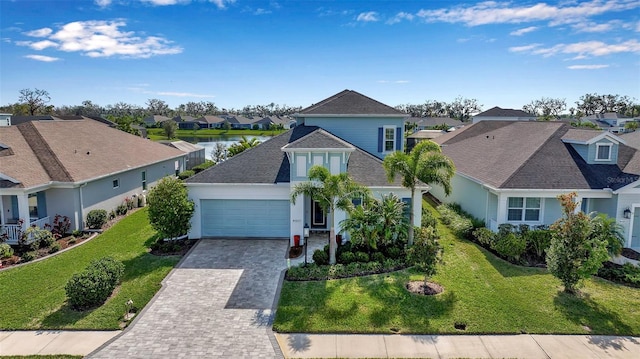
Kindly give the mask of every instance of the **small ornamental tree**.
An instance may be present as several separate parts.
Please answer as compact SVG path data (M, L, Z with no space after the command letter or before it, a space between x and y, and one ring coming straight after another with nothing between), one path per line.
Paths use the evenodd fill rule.
M593 234L598 231L591 218L585 213L576 211L578 203L574 201L577 193L573 192L568 194L557 196L563 209L563 216L551 226L552 232L551 243L547 253L547 263L549 271L556 277L561 280L567 293L575 294L580 281L587 278L596 273L604 261L608 260L607 243L606 236Z
M149 208L148 214L152 227L164 238L174 238L186 234L190 228L190 220L194 211L194 202L188 198L188 192L182 181L176 178L166 177L159 181L157 185L150 190L147 200Z

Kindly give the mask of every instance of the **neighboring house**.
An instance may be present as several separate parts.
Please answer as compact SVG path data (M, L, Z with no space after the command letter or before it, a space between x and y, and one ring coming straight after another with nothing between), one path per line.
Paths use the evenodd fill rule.
M406 115L393 108L353 91L346 90L303 110L294 116L297 120L296 127L239 154L186 180L190 196L196 203L190 234L190 238L211 237L236 237L289 238L293 244L293 236L302 235L305 224L313 230L325 231L330 228L329 218L311 198L300 197L294 206L290 200L291 191L296 184L308 180L308 169L314 165L322 165L335 174L346 172L358 183L368 186L377 197L392 192L410 204L411 192L401 186L400 177L394 183L389 183L382 165L382 157L396 150L403 150L403 126ZM414 212L416 226L421 222L421 201L409 206ZM336 227L339 231L339 222L347 216L343 211L336 211ZM425 191L429 187L423 186L416 191Z
M436 126L446 125L450 130L451 128L456 129L462 127L466 124L470 124L461 121L457 119L446 117L412 117L406 120L407 124L411 123L416 125L415 131L425 130L429 130Z
M211 115L207 115L197 119L198 123L200 124L200 128L221 128L225 120L224 118L217 116Z
M165 116L159 115L153 115L147 117L143 119L143 122L149 127L155 127L161 124L166 121L171 120L170 118Z
M36 115L32 116L11 116L11 125L16 125L27 122L36 121L73 120L72 121L78 120L90 119L107 125L114 128L117 127L117 124L111 121L99 116L91 116L69 115Z
M54 120L30 121L7 127L0 127L0 230L9 236L10 243L16 243L20 219L23 231L30 225L45 226L57 214L70 217L73 229L82 229L86 214L93 209L103 209L110 211L123 202L125 198L141 193L163 177L184 170L185 154L178 150L129 134L93 120Z
M611 112L607 113L595 114L583 117L580 121L586 121L590 122L594 124L599 128L613 133L623 133L628 132L625 128L625 124L630 121L636 121L632 118L629 118L619 114Z
M10 114L0 113L0 127L7 126L11 126L11 118L12 114Z
M444 154L452 159L456 167L456 174L452 180L452 194L447 198L441 188L435 185L430 192L439 200L448 203L455 202L475 217L484 220L487 227L495 231L502 223L537 225L550 225L562 216L561 207L556 197L561 194L576 192L583 211L605 213L623 226L626 247L640 248L640 152L626 144L625 140L609 132L574 128L563 122L482 121L434 139L442 148Z
M181 151L186 154L186 164L185 169L188 170L192 169L192 168L205 162L205 148L199 145L180 140L175 141L159 141L166 145L177 149Z
M440 130L420 130L408 136L407 137L407 151L411 151L416 144L422 141L431 140L438 137L448 132Z
M504 109L496 106L477 115L473 116L473 122L474 124L480 121L537 121L537 116L533 114L528 113L522 110L512 109Z

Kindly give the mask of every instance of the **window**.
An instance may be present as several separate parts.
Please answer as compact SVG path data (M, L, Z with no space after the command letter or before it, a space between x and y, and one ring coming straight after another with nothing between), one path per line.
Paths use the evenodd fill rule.
M508 204L507 221L515 221L536 222L540 220L541 199L539 198L510 197L508 199Z
M142 190L146 190L147 189L146 172L147 171L142 171L141 175L142 179Z
M30 218L39 218L38 215L38 205L37 194L29 194L28 197L29 214Z
M330 172L332 175L336 175L340 173L340 167L341 161L340 157L334 156L332 157L330 157Z
M612 144L602 143L597 143L596 146L596 156L595 160L598 161L607 161L611 160L611 152Z
M413 209L412 210L412 205L411 198L402 198L401 200L403 203L403 213L405 217L408 220L410 218L410 214Z
M112 182L113 188L115 189L119 188L119 179L114 179Z
M396 134L395 127L389 127L385 126L384 129L384 144L383 146L384 152L391 152L395 150Z
M296 173L297 177L306 177L307 173L307 169L306 156L296 156Z

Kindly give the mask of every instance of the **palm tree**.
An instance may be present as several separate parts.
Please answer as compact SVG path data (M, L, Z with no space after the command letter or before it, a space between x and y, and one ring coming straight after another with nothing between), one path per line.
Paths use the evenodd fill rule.
M369 189L356 183L349 177L347 173L342 173L335 175L331 175L328 169L320 166L312 166L309 171L309 181L300 183L295 185L291 194L291 201L294 205L298 196L303 194L318 202L322 209L331 216L331 222L329 243L330 253L330 264L336 264L335 217L335 210L338 209L347 211L353 207L352 199L357 198L369 198Z
M455 172L455 167L452 161L448 157L443 154L439 145L431 141L424 141L419 143L413 148L409 154L399 151L392 153L385 157L383 164L386 171L389 182L395 181L396 175L402 176L402 185L411 191L411 204L415 204L415 191L416 187L420 181L426 184L436 184L443 187L446 195L450 195L451 187L450 181ZM414 231L414 214L412 209L409 210L408 246L413 245Z

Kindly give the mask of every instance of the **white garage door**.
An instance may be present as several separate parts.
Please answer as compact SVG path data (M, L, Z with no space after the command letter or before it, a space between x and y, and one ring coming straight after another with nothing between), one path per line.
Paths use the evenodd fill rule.
M265 238L282 237L288 238L290 234L290 202L286 200L201 200L201 209L202 237L261 237Z

